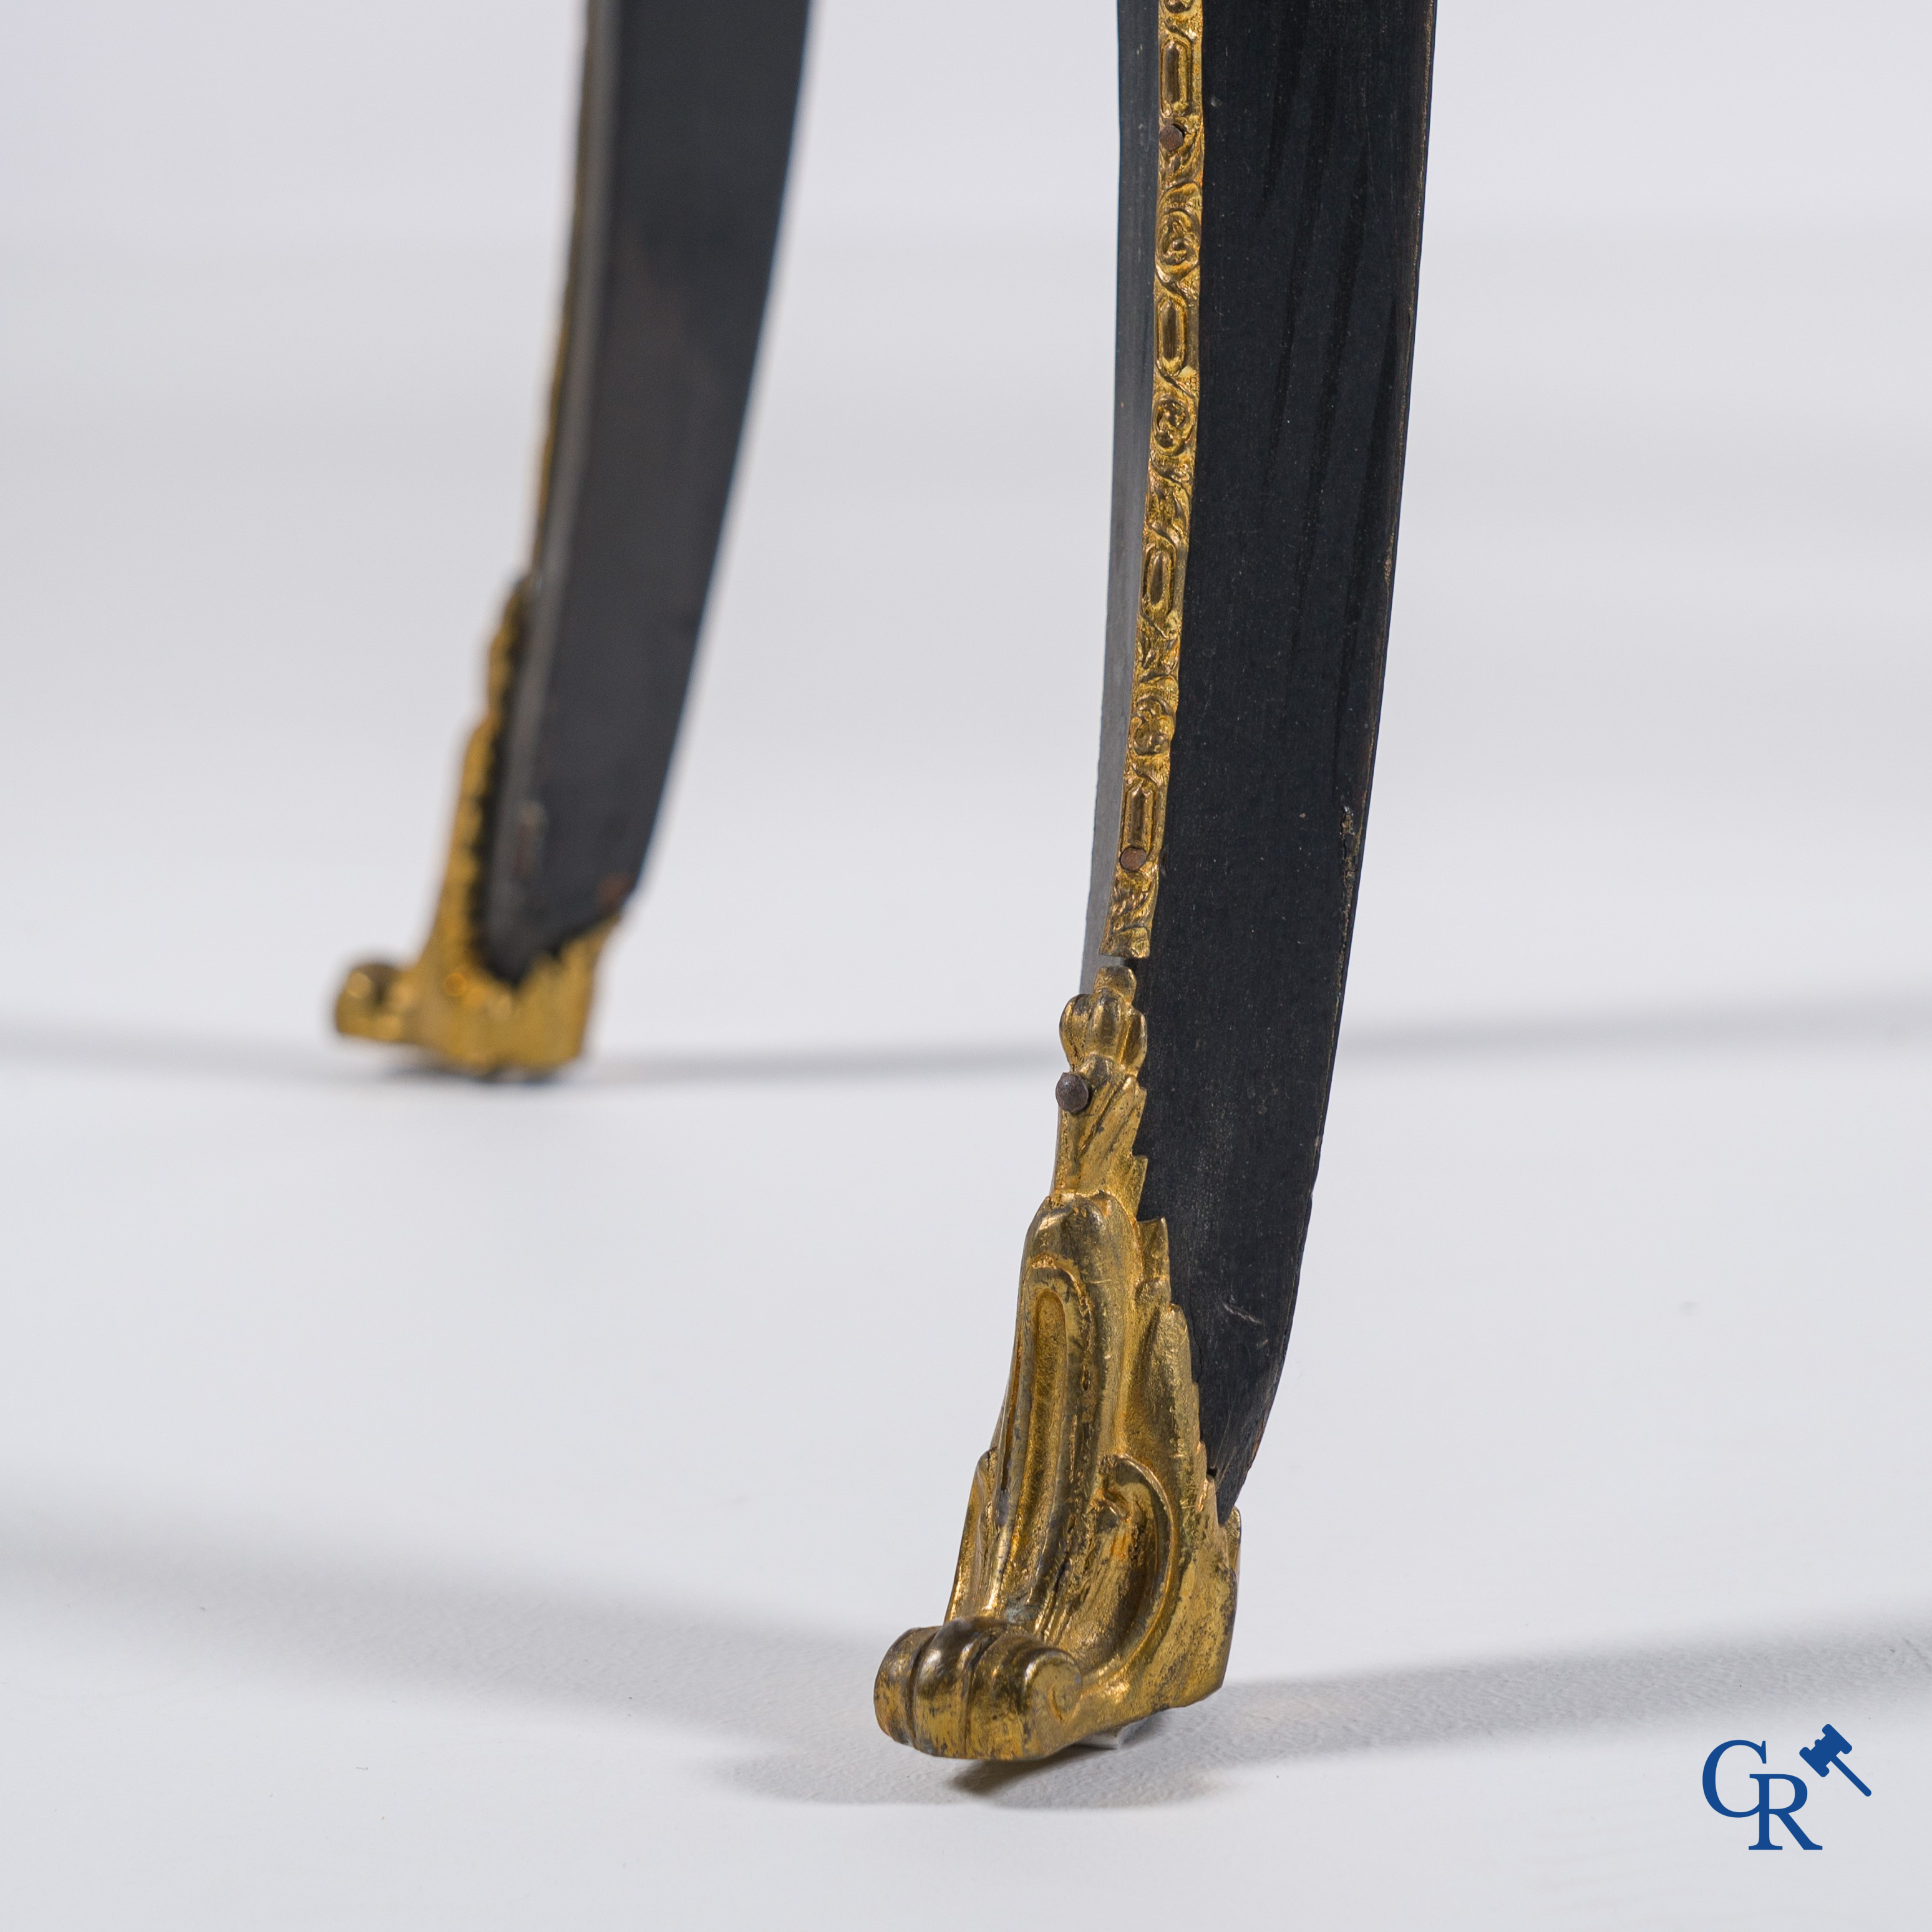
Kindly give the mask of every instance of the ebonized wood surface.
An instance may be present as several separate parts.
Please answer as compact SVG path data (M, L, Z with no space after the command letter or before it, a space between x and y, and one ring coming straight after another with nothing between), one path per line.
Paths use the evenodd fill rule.
M578 196L561 369L527 622L492 790L478 923L491 969L515 982L536 959L619 908L635 884L649 845L682 709L744 418L779 222L805 40L806 0L591 0L579 148Z
M1375 750L1390 614L1415 312L1432 37L1432 0L1206 0L1200 412L1175 739L1151 956L1136 964L1148 1024L1148 1107L1138 1145L1149 1162L1141 1214L1168 1222L1174 1296L1190 1323L1205 1443L1224 1513L1234 1502L1261 1438L1288 1342L1330 1084ZM1104 773L1099 830L1110 865L1118 826Z

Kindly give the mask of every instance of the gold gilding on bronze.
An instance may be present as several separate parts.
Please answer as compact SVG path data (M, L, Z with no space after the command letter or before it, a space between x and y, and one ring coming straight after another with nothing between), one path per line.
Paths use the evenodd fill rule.
M1146 958L1158 889L1178 694L1184 596L1194 479L1199 385L1198 345L1204 127L1201 76L1202 0L1160 0L1160 133L1155 242L1154 392L1141 579L1119 842L1101 953L1114 958Z
M1062 1015L1061 1035L1070 1068L1055 1090L1060 1113L1052 1190L1034 1217L1024 1244L1010 1380L992 1447L977 1466L946 1622L907 1632L887 1654L874 1682L875 1714L890 1736L934 1755L966 1759L1030 1760L1212 1694L1224 1678L1235 1606L1240 1518L1221 1521L1202 1444L1187 1324L1171 1297L1166 1222L1136 1218L1146 1165L1133 1149L1146 1097L1138 1081L1148 1046L1131 970L1107 964ZM1160 110L1153 406L1136 646L1117 856L1102 952L1115 959L1147 956L1158 883L1174 719L1195 456L1203 130L1200 89L1202 0L1159 0Z
M945 1624L907 1632L886 1654L874 1684L878 1722L896 1739L938 1756L1029 1760L1213 1693L1224 1678L1234 1612L1240 1531L1238 1513L1221 1523L1202 1447L1186 1324L1170 1298L1166 1222L1136 1218L1146 1163L1132 1152L1145 1096L1137 1078L1147 1046L1130 970L1102 968L1090 993L1068 1004L1060 1030L1070 1069L1090 1097L1075 1112L1062 1102L1052 1189L1034 1217L1024 1247L1013 1360L994 1442L976 1469Z
M536 962L518 986L497 978L484 964L474 926L487 802L525 614L521 586L511 594L488 658L486 712L467 745L448 860L430 932L418 960L408 967L368 962L350 969L337 1000L334 1021L342 1034L420 1048L467 1072L553 1071L581 1052L599 954L615 921L609 919Z

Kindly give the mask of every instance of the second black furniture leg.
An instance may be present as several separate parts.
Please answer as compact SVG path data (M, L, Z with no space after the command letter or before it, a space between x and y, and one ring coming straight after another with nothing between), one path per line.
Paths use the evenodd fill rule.
M429 940L414 965L361 964L348 974L335 1012L342 1032L422 1047L470 1070L554 1068L580 1051L599 950L642 871L677 732L742 426L777 235L802 59L807 0L590 0L580 129L576 214L542 494L531 568L511 596L488 664L487 713L466 753L448 862Z

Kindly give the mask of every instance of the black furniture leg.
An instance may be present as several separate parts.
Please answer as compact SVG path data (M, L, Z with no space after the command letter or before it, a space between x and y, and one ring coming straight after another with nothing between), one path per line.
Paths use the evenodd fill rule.
M428 941L412 966L366 962L349 972L335 1010L342 1033L419 1047L470 1071L554 1069L580 1052L599 950L642 871L674 745L741 434L776 239L801 70L807 0L590 0L579 141L576 216L533 561L511 595L488 659L487 711L466 751L448 864Z
M1233 1505L1259 1444L1287 1346L1330 1087L1370 791L1390 604L1418 269L1432 30L1432 0L1120 0L1122 149L1114 498L1100 790L1083 993L1066 1008L1054 1181L1025 1238L1012 1370L993 1445L976 1469L946 1622L905 1634L879 1670L874 1708L890 1735L935 1755L1032 1759L1212 1693L1224 1675L1234 1614L1240 1526Z

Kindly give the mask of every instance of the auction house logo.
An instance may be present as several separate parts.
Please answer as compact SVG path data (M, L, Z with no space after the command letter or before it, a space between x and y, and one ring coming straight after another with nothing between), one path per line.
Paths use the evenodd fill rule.
M1702 1774L1704 1798L1714 1810L1728 1818L1756 1820L1758 1833L1748 1850L1781 1851L1785 1846L1772 1834L1772 1820L1778 1820L1799 1848L1811 1851L1823 1848L1798 1822L1795 1814L1805 1805L1810 1792L1804 1779L1791 1772L1756 1770L1745 1774L1756 1788L1756 1802L1737 1809L1724 1802L1719 1790L1719 1778L1726 1754L1736 1750L1754 1753L1761 1765L1768 1762L1766 1744L1736 1738L1718 1745L1706 1759ZM1844 1760L1852 1744L1828 1723L1816 1742L1799 1750L1798 1756L1821 1780L1834 1769L1868 1798L1870 1789ZM1781 1804L1774 1799L1774 1786L1788 1786Z

